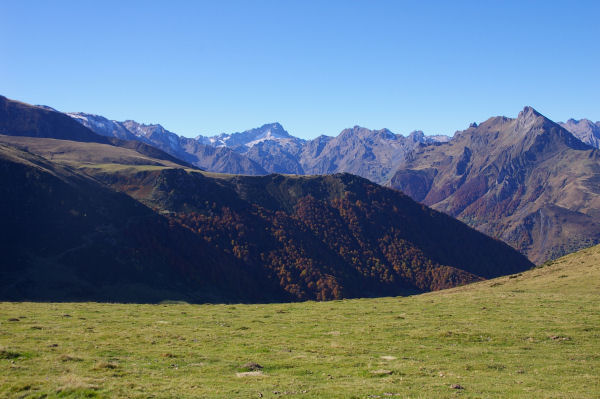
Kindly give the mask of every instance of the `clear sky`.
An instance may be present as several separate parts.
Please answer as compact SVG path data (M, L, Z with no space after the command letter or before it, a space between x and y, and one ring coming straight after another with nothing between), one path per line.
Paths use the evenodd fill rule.
M494 115L514 116L527 104L556 121L573 117L600 120L600 1L330 1L142 1L0 1L0 95L35 104L45 104L63 111L80 111L99 114L115 120L133 119L145 123L158 123L179 134L191 136L240 131L278 120L290 133L307 139L322 134L337 135L343 128L358 125L373 128L388 128L403 135L419 128L429 134L449 134Z

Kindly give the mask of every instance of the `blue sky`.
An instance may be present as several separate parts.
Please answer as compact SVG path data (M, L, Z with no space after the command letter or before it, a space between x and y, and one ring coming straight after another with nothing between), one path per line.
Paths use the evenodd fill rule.
M555 120L585 117L600 121L600 1L314 1L141 1L0 1L0 94L26 102L50 105L62 111L80 111L100 114L112 119L156 123L185 136L207 135L244 130L277 120L292 134L309 139L320 134L335 135L344 128L357 125L373 128L388 128L403 135L419 128L429 134L449 134L494 115L514 116L527 104Z

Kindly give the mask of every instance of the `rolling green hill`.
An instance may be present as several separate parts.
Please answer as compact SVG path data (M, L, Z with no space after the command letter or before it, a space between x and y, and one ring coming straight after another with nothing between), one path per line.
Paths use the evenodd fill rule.
M600 394L600 336L597 328L600 323L600 245L567 256L527 272L447 290L410 297L262 305L199 305L173 304L151 305L79 303L0 303L0 396L7 398L81 398L86 397L175 398L390 398L597 398Z

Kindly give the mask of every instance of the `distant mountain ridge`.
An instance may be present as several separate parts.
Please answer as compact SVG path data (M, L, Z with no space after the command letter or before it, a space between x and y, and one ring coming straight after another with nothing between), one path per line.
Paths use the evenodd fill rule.
M268 173L260 165L250 159L239 154L228 148L205 145L201 141L181 136L167 130L159 124L141 124L131 120L121 122L113 121L98 115L79 113L67 113L75 120L96 133L103 136L125 138L129 140L136 140L153 146L175 157L205 170L225 173L259 175Z
M574 119L570 119L565 122L560 122L559 124L583 142L592 146L596 148L600 148L600 121L596 122L595 123L587 119L576 120Z
M386 129L380 130L372 130L356 126L351 129L345 129L336 137L320 136L312 140L305 140L292 136L278 123L270 123L247 131L228 134L224 133L211 137L199 136L193 139L180 136L165 129L160 125L144 125L130 120L122 122L111 121L101 116L81 113L69 113L69 115L95 132L102 135L138 140L153 145L170 154L204 169L215 172L260 175L271 173L300 174L312 175L345 172L353 173L379 183L385 182L398 164L408 152L420 144L427 145L446 142L451 138L443 135L427 136L421 131L414 131L407 137L393 133Z

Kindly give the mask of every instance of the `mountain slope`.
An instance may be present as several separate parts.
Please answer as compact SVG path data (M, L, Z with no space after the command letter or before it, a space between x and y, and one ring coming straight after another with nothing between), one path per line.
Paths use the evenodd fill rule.
M76 300L152 302L168 299L180 299L195 302L241 300L269 300L286 297L278 287L268 285L261 276L260 270L252 271L230 256L215 249L192 233L174 224L126 195L114 192L90 177L32 154L0 143L0 178L3 183L0 189L0 217L3 221L0 238L4 248L0 284L0 300L32 300L53 301Z
M3 182L1 216L4 222L2 241L7 244L0 293L2 299L53 300L97 300L151 302L166 299L182 299L193 302L210 301L257 301L323 299L406 294L444 288L527 269L532 266L526 259L503 243L493 240L444 215L419 205L402 194L348 174L320 177L287 177L276 175L257 177L217 175L212 177L196 170L161 166L81 163L81 151L63 151L68 141L31 138L43 143L29 146L29 151L41 151L54 162L0 143L0 174ZM91 145L90 153L100 151L99 144L72 143L77 146ZM99 182L130 195L117 194ZM59 143L54 154L50 146Z
M381 187L365 179L347 174L309 177L294 177L275 175L261 177L239 176L223 178L209 177L201 173L174 169L139 171L129 170L114 172L93 171L94 176L117 190L122 190L151 207L171 215L174 220L239 258L246 264L265 267L273 281L279 281L283 288L298 299L319 299L381 295L395 295L447 287L529 268L531 264L522 256L503 243L491 239L446 216L419 205L399 192Z
M495 117L459 133L447 144L419 148L402 164L389 183L392 187L402 190L416 200L456 217L484 232L505 241L529 256L533 261L539 263L600 241L600 185L600 153L577 139L564 129L527 106L517 118Z

